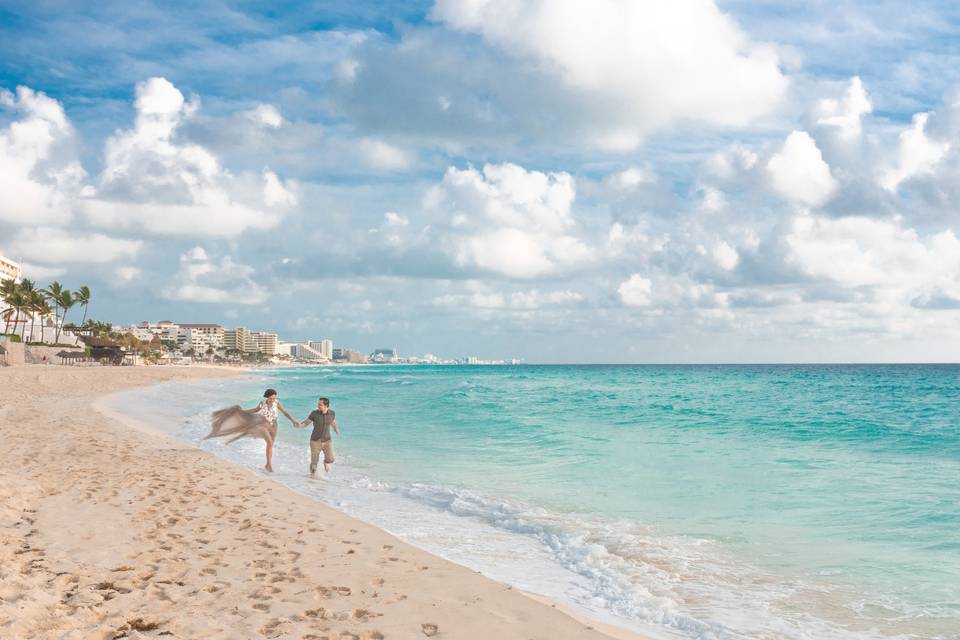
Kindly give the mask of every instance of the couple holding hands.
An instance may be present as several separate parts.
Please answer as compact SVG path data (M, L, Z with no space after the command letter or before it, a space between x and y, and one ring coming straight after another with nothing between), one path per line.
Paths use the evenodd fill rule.
M273 447L278 431L278 418L280 413L287 417L295 428L301 428L313 423L313 429L310 440L311 459L310 466L310 476L315 477L321 451L324 457L323 462L325 472L329 472L334 462L334 455L331 431L340 435L334 411L329 408L330 402L327 397L318 398L317 407L305 420L296 421L279 402L276 390L267 388L259 405L247 410L237 405L212 413L211 431L205 438L233 436L227 443L233 442L244 437L262 438L266 443L266 471L273 472L272 461Z

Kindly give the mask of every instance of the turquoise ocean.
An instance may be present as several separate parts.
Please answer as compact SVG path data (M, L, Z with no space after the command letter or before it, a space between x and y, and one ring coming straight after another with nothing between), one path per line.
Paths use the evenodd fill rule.
M214 453L256 470L263 464L263 442L204 441L211 410L232 404L255 405L265 387L276 387L284 405L298 418L306 417L320 395L330 397L343 433L335 442L338 459L330 479L306 479L309 429L294 430L282 417L273 478L305 494L380 527L416 545L522 589L552 597L598 619L662 638L899 638L960 639L960 365L615 366L384 366L259 370L243 378L167 384L115 394L110 405Z

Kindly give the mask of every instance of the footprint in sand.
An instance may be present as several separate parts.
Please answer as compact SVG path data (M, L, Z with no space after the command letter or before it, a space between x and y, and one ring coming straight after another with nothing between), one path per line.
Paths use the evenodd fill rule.
M274 618L260 628L259 632L267 638L274 638L288 635L289 631L290 621Z
M341 596L350 596L352 592L349 587L339 586L326 587L324 586L319 586L315 589L321 597L330 598Z
M276 594L280 592L280 589L272 586L263 586L250 593L248 597L251 599L260 600L269 600Z
M359 608L352 611L352 618L359 622L366 622L373 618L382 616L382 614L370 611L366 609Z
M427 637L431 637L436 635L439 630L437 625L432 623L422 623L421 626L422 633Z

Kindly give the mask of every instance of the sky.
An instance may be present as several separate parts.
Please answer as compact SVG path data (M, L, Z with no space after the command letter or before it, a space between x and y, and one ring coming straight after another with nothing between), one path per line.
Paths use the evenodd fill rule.
M23 261L27 278L92 288L90 317L118 324L165 319L272 330L289 340L331 338L335 345L364 351L393 346L403 355L475 356L543 362L631 363L960 361L960 6L949 2L676 0L666 3L625 0L448 0L397 2L0 2L0 252Z

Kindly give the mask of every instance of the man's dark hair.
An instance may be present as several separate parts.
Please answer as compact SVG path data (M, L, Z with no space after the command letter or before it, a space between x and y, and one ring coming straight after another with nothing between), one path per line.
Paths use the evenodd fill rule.
M325 397L320 397L319 400L324 406L329 407L330 403L329 399Z

